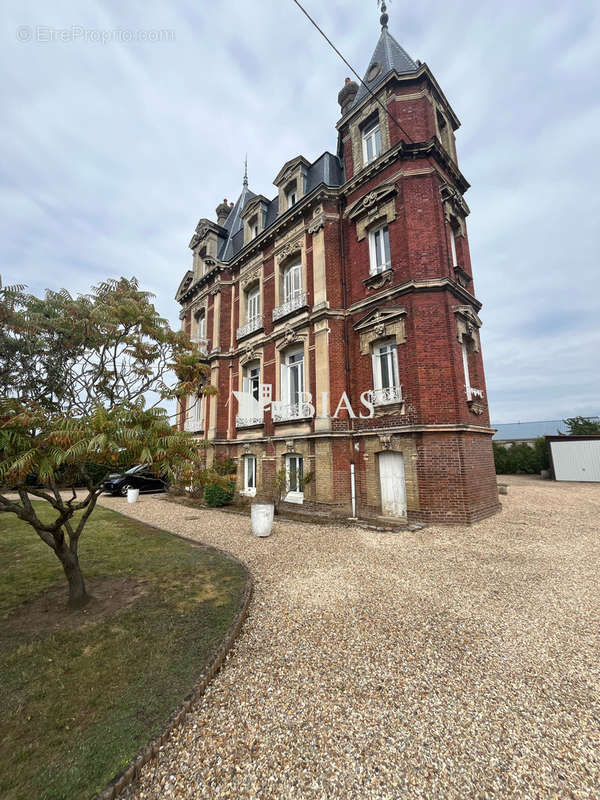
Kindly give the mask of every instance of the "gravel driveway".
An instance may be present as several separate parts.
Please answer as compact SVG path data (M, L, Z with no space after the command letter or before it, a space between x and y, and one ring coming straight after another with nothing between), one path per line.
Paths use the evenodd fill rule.
M561 484L511 476L502 514L469 528L435 528L389 535L357 529L277 522L273 536L263 541L251 537L248 517L190 509L167 502L163 496L146 496L134 507L119 498L103 498L102 504L192 538L224 548L246 561L255 576L256 588L248 622L224 666L186 723L174 732L158 758L143 769L141 781L126 795L131 798L361 798L599 798L600 790L599 640L600 636L600 484Z

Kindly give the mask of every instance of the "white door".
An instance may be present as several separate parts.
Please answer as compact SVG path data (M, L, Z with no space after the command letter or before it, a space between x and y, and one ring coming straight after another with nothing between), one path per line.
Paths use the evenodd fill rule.
M386 516L405 517L407 512L406 503L406 492L404 462L402 454L390 452L380 454L378 459L379 465L381 492L382 514Z

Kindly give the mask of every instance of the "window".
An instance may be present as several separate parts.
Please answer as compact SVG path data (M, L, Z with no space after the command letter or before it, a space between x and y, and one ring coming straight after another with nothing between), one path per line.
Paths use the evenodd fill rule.
M259 227L257 223L254 223L252 227L252 238L256 238L258 236L259 232Z
M260 288L258 285L247 291L246 297L247 305L247 322L252 323L257 322L260 316Z
M256 495L256 457L253 455L246 455L243 460L244 466L244 493L247 495Z
M469 401L473 399L473 393L470 381L469 358L469 345L467 339L463 336L461 344L462 348L463 365L464 369L465 384L467 399Z
M389 230L387 225L369 233L370 265L370 272L372 275L382 272L391 267L391 261L389 235Z
M451 223L449 226L450 230L450 241L452 264L453 267L457 267L458 263L456 243L456 230L455 225Z
M368 164L377 158L382 153L382 142L380 125L378 120L377 120L364 129L362 134L363 148L363 156L365 164Z
M283 302L286 303L296 300L302 293L302 273L301 262L298 261L285 268L283 275Z
M291 189L286 193L287 203L287 208L289 209L297 203L297 191L295 187Z
M201 309L195 316L195 328L194 341L199 342L206 338L206 320L205 311Z
M260 362L256 361L249 364L244 368L243 385L243 392L252 396L257 402L260 398Z
M397 348L395 341L387 341L374 346L372 356L374 389L373 394L374 404L378 405L401 401L402 397L398 371Z
M301 405L304 393L304 354L303 349L299 349L288 352L283 361L281 371L281 390L282 400L290 406Z
M292 501L301 502L303 495L303 457L296 455L286 455L286 478L288 494L285 500Z

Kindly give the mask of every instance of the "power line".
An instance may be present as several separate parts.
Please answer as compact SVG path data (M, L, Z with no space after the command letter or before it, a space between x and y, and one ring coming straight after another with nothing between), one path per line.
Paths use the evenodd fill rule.
M388 109L371 90L350 63L301 4L298 0L292 0L297 6L340 58L383 110L405 135L409 142L414 143L414 140L409 135L400 123Z

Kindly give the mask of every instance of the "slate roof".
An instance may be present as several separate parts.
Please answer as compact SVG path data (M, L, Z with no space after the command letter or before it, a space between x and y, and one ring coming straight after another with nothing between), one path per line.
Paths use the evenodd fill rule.
M420 68L389 32L387 27L383 27L380 38L370 61L361 85L353 103L352 107L357 106L369 93L365 85L372 91L388 76L390 72L395 71L400 74L404 74L416 71ZM382 69L371 81L367 81L367 77L371 68L375 64L380 64Z
M219 246L218 259L223 262L230 262L244 246L244 239L242 219L242 213L246 205L257 195L244 186L242 192L230 213L223 227L229 232L227 238L220 239ZM340 159L329 152L325 152L308 168L306 194L309 194L321 184L332 187L341 186L344 182L344 171ZM265 230L271 226L278 218L279 197L277 196L268 203Z
M547 435L557 435L557 433L562 433L567 434L569 430L562 420L553 420L549 421L522 422L496 425L492 424L492 428L498 428L497 432L493 437L493 441L505 441L533 439Z

